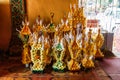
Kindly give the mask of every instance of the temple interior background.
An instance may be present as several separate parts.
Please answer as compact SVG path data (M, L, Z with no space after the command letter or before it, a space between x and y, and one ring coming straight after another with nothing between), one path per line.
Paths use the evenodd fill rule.
M0 75L1 79L0 80L13 80L14 76L16 76L17 75L12 75L12 79L10 75L7 74L7 73L11 74L15 73L19 73L23 76L24 72L27 76L28 77L31 77L27 75L32 75L32 74L29 69L28 72L24 71L21 73L16 67L15 70L19 72L10 72L8 71L4 72L4 71L8 69L4 66L8 66L6 62L6 61L12 58L14 65L18 61L17 67L22 65L22 68L20 68L20 70L24 69L23 65L21 64L21 60L22 47L22 43L18 37L18 33L16 30L17 27L19 30L21 25L22 27L22 21L24 21L26 15L27 15L29 23L30 23L29 26L31 29L35 21L39 14L42 20L43 18L43 23L47 25L48 24L50 23L50 13L53 12L54 14L54 19L53 17L54 23L55 25L59 24L64 15L67 15L70 9L70 4L73 4L78 2L80 0L0 0L0 61L1 67L0 68L4 70L0 70ZM102 48L104 52L104 50L106 50L104 53L105 57L101 60L100 59L100 64L97 63L97 68L95 68L96 73L94 71L90 73L88 73L89 77L93 75L96 77L94 78L89 78L89 79L81 77L84 74L86 78L86 73L76 75L80 77L77 78L81 78L84 80L119 80L120 78L120 70L118 69L120 65L120 34L120 0L81 0L83 5L85 9L85 15L87 20L98 20L98 22L97 24L101 25L101 29L102 33L104 36L104 40L105 40ZM14 80L24 80L24 78L19 76L17 76L21 79L17 79L17 78ZM36 76L31 79L35 80L39 80ZM41 79L44 80L49 80L48 76L49 77L51 75L47 75L47 78L48 79ZM71 76L74 76L74 74L72 75L71 74L67 77ZM59 80L67 80L61 78ZM57 77L55 77L55 80L58 80ZM103 79L100 78L102 75ZM11 67L13 67L11 62ZM66 73L64 75L68 74L70 73ZM75 80L80 80L76 78ZM72 77L71 80L74 80ZM96 28L95 26L92 28ZM13 59L16 57L17 59ZM100 74L98 75L94 75L96 74ZM52 77L54 73L53 72ZM46 75L46 74L44 75L45 77ZM62 75L61 73L60 77ZM3 63L3 66L1 66L2 65ZM98 72L101 71L100 73ZM5 76L4 74L5 72Z

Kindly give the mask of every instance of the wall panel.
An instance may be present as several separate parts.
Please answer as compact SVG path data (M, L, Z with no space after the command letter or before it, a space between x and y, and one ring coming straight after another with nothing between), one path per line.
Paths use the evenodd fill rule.
M30 22L30 26L31 25L34 23L37 16L40 15L43 20L44 18L44 22L47 23L50 21L50 12L54 12L55 16L54 17L54 21L56 24L60 23L60 19L62 18L64 14L68 14L70 3L74 3L78 0L27 0L27 9L28 17Z
M11 17L10 8L10 4L9 0L0 0L0 49L7 50L7 48L8 48L11 36Z

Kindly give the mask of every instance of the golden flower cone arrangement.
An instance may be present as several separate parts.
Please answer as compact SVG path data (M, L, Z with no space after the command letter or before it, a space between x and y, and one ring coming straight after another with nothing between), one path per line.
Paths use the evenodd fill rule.
M18 30L21 40L24 42L27 41L24 44L22 56L22 60L23 64L28 64L32 62L33 63L32 68L31 68L33 72L43 72L46 68L46 66L52 64L52 68L55 70L59 71L63 71L66 69L68 69L70 71L78 71L82 68L80 67L89 68L94 68L94 57L102 57L104 56L100 50L100 49L103 44L104 40L103 36L100 32L100 29L98 29L98 35L97 33L94 37L91 29L90 28L86 35L86 18L84 15L84 8L82 7L78 8L78 5L75 6L77 6L76 9L73 5L70 7L70 11L67 18L65 15L61 21L61 23L59 26L55 26L53 21L54 13L50 13L51 17L51 22L45 27L41 22L41 24L36 23L38 22L42 21L40 20L37 21L33 28L33 31L30 30L29 25L25 25L28 23L26 22L24 22L23 26L20 31ZM26 37L27 34L28 37L26 41Z

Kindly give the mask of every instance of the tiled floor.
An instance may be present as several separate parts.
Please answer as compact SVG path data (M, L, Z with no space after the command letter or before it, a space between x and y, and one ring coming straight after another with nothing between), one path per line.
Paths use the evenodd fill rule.
M68 72L70 71L62 72L55 72L50 70L46 70L45 73L41 74L33 74L28 68L27 70L23 64L22 65L20 59L7 59L3 61L0 64L0 80L110 80L110 78L108 76L102 69L99 65L99 63L100 62L96 61L96 68L92 69L88 71L84 71L82 70L78 72Z
M107 74L111 77L111 80L120 80L120 58L114 57L112 58L104 58L103 61L100 62L101 67L102 67Z

